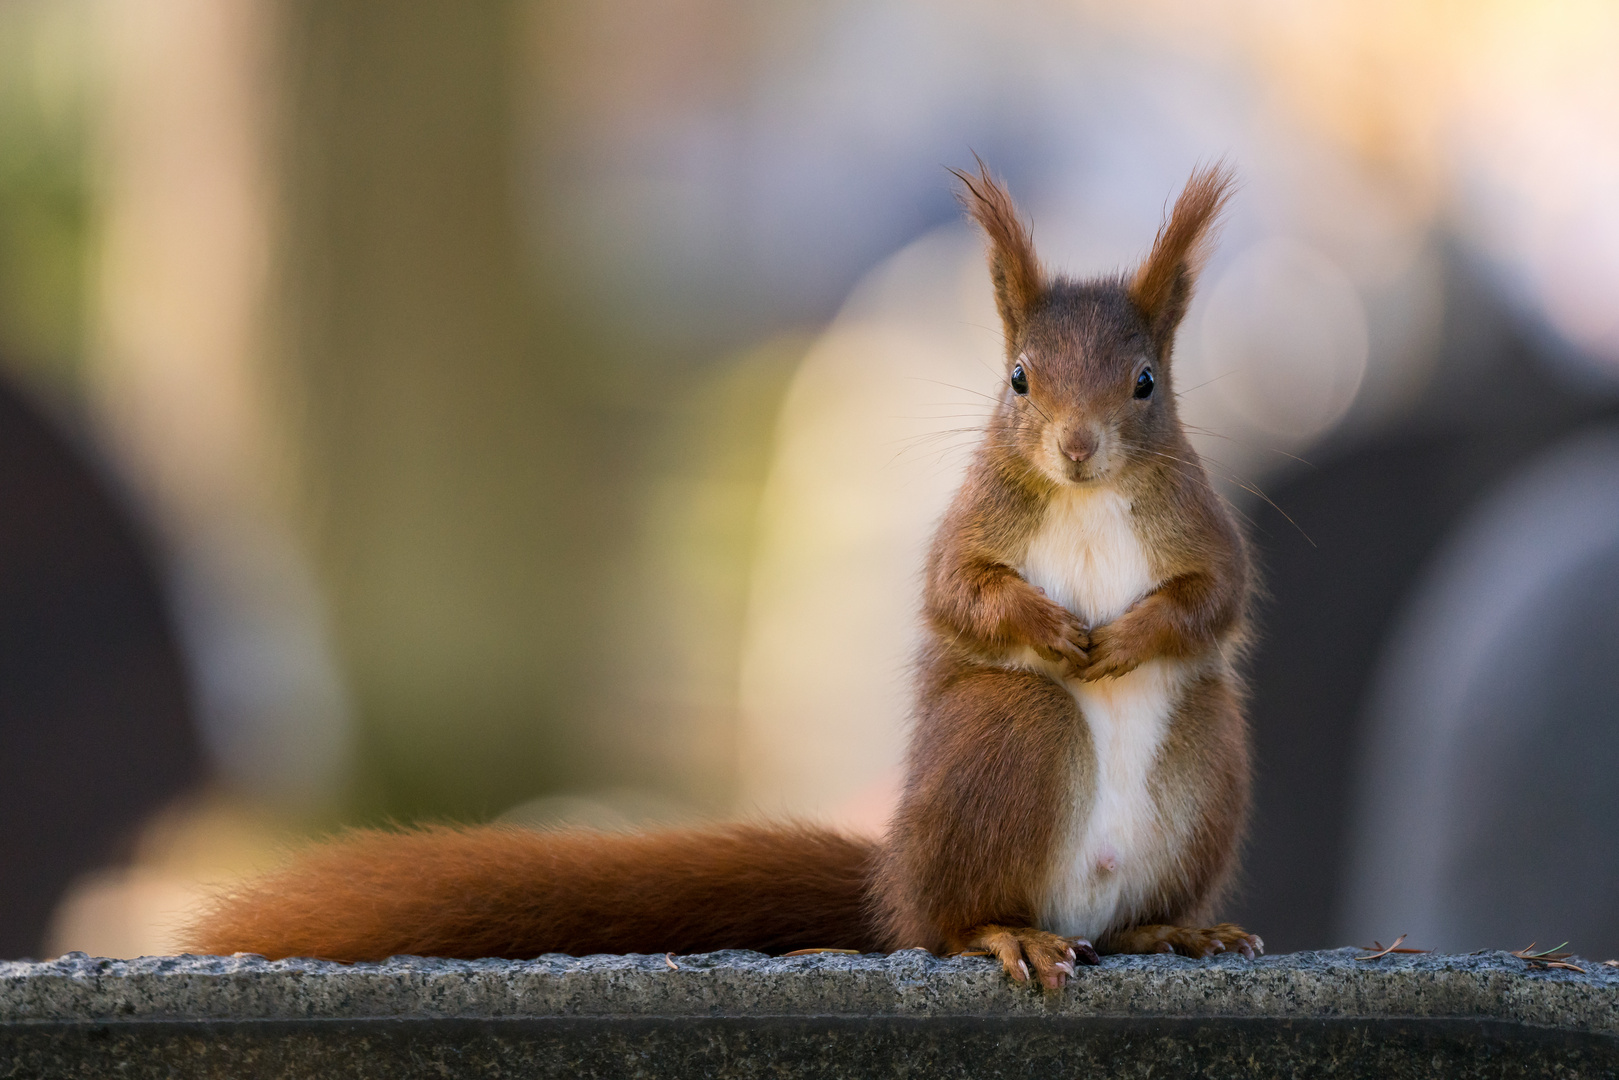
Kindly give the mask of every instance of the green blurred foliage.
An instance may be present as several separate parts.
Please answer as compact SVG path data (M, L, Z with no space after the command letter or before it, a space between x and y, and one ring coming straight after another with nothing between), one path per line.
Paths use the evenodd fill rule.
M322 581L357 715L359 773L352 818L485 818L543 793L638 787L708 810L726 807L734 786L734 670L756 508L777 408L801 344L731 357L671 335L634 334L636 296L580 287L571 257L524 227L525 181L518 72L554 62L563 41L528 42L531 10L522 3L444 4L435 0L300 0L282 7L284 106L277 294L272 300L277 374L298 429L303 525Z
M88 258L93 223L89 141L90 112L88 11L78 0L0 0L0 353L8 366L49 389L70 390L77 384L83 355Z
M567 59L571 38L547 31L535 0L446 5L439 0L289 0L276 6L270 172L276 202L264 349L268 380L297 456L296 512L323 591L358 724L357 771L345 820L485 818L544 793L636 788L700 811L722 811L735 791L735 676L757 511L777 410L804 343L787 335L746 350L647 328L635 295L583 284L572 256L532 226L532 154L549 152L556 115L528 101L539 68L562 111L603 90ZM0 357L26 381L52 395L77 395L93 322L101 54L95 47L107 13L86 0L0 0Z

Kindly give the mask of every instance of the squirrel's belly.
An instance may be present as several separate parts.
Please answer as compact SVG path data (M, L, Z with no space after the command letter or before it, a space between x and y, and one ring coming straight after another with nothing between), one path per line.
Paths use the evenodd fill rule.
M1060 934L1095 940L1110 928L1144 915L1163 875L1175 873L1173 816L1160 809L1150 782L1173 717L1188 681L1190 665L1183 661L1164 659L1149 661L1122 677L1087 683L1067 679L1090 734L1088 744L1082 740L1076 753L1087 760L1075 760L1076 792L1041 913L1041 927Z
M1054 666L1029 650L1013 662L1060 678L1075 699L1091 736L1075 752L1090 759L1074 761L1076 789L1041 912L1043 928L1066 935L1095 939L1111 927L1142 912L1164 873L1173 873L1175 860L1168 818L1156 804L1149 782L1193 663L1165 658L1146 662L1125 676L1086 682L1059 677ZM1156 586L1144 546L1135 528L1129 499L1111 485L1091 485L1066 489L1053 498L1019 568L1024 578L1094 627L1111 622Z

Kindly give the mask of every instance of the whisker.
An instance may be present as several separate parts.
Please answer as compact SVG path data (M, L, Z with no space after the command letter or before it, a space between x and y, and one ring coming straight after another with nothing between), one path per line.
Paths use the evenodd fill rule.
M1278 448L1258 444L1233 436L1183 422L1183 427L1186 431L1210 437L1224 439L1251 448L1282 456L1315 469L1313 462Z
M1027 404L1032 407L1050 424L1051 419L1032 399L1025 395L1018 395L1014 400ZM993 367L982 357L977 356L978 362L994 375L998 381L1004 380L1005 376Z
M899 441L913 444L917 444L951 438L976 435L980 433L981 429L962 429L947 429L936 432L922 433L903 437Z
M1178 398L1185 394L1209 385L1228 377L1236 373L1236 369L1232 369L1198 384L1176 391L1174 395Z
M918 376L906 376L907 381L916 381L927 382L957 390L977 396L996 404L1000 402L999 396L993 395L980 391L939 380L926 378Z
M973 322L963 322L961 325L986 331L995 335L1005 345L1008 340L1002 327L995 327Z
M995 447L999 445L992 439L980 441L947 443L934 447L927 447L918 442L901 448L889 460L888 465L892 465L908 454L928 454L935 465L942 466L950 455L956 454L973 455L983 446Z
M1219 470L1221 478L1262 500L1279 514L1313 547L1319 547L1304 529L1270 497L1261 489L1237 476L1220 462L1205 458L1205 464L1211 464ZM1189 466L1194 463L1170 454L1144 448L1127 448L1127 453L1132 451L1149 453L1161 458Z
M1020 403L1025 403L1036 411L1048 424L1052 423L1051 419L1028 395L1019 395L1013 399Z

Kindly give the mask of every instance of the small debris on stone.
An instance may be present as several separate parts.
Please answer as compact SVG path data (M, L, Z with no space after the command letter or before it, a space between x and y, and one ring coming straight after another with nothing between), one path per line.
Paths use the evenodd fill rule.
M1386 947L1382 946L1380 941L1374 940L1373 946L1368 947L1364 946L1358 947L1371 953L1372 955L1358 957L1357 960L1375 960L1390 954L1425 954L1433 950L1407 947L1402 948L1401 943L1405 941L1408 935L1402 933L1391 945Z
M1584 974L1586 969L1564 961L1573 954L1562 949L1569 943L1566 941L1560 945L1540 952L1533 952L1536 943L1532 942L1527 946L1510 954L1526 962L1533 970L1559 969L1570 970Z

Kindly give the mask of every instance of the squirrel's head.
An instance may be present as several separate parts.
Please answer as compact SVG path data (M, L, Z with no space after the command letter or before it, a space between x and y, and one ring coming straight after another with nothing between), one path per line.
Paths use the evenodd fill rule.
M1129 275L1078 282L1045 274L1037 259L1031 238L1005 188L995 181L980 159L978 176L958 172L965 209L986 233L991 274L1006 341L1006 379L993 427L996 448L1015 454L1054 483L1083 483L1112 478L1129 469L1163 464L1179 441L1180 428L1172 390L1172 345L1211 240L1212 229L1233 186L1229 171L1219 164L1194 172L1140 267Z

